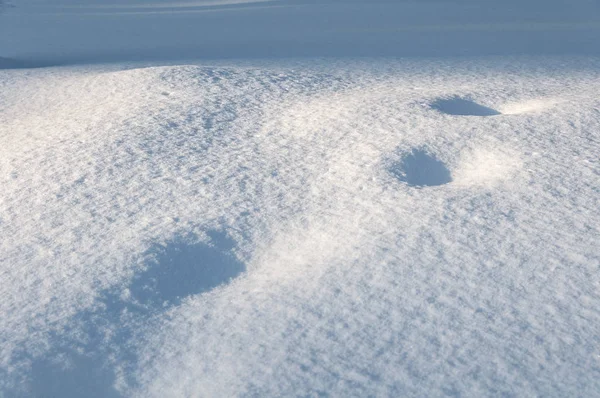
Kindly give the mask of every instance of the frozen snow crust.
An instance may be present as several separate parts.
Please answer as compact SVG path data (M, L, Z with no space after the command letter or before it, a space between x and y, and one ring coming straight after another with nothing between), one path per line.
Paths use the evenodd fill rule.
M0 315L0 396L335 396L595 396L600 394L600 214L600 99L600 62L596 59L513 58L430 61L309 61L237 66L175 66L121 69L103 66L0 71Z

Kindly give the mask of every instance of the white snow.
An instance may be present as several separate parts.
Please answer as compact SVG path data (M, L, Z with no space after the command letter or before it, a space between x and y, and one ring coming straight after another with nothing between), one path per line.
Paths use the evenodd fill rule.
M539 99L527 100L522 102L510 103L506 104L502 106L501 111L504 114L520 114L532 112L537 112L549 110L553 108L554 106L562 104L564 100L552 98L541 98Z
M479 148L474 149L471 153L465 153L461 158L460 163L456 170L454 179L456 184L468 186L479 185L492 185L503 180L510 180L522 167L522 162L519 154L511 153L503 153L502 143L493 143L489 149Z
M530 395L592 395L598 388L598 242L598 85L597 61L582 59L554 70L555 60L510 59L513 71L501 72L499 58L465 61L385 61L323 62L287 69L266 64L258 68L186 66L106 71L106 67L2 71L2 245L2 348L3 388L11 394L39 394L47 388L62 395L91 386L107 396L113 384L124 396L309 395L322 391L332 395L411 395L515 393ZM495 105L556 96L573 99L550 111L521 115L449 116L423 105L456 95ZM390 165L412 148L424 148L448 168L453 180L441 186L410 187L396 179ZM153 266L164 267L187 253L206 253L225 273L197 294L183 290L184 279L147 276ZM142 303L145 286L153 286L174 304ZM189 267L189 258L175 267Z
M600 59L586 40L597 32L596 3L582 1L579 8L551 1L543 10L511 2L487 12L473 2L377 2L370 8L360 2L268 2L262 5L241 1L177 3L136 1L115 4L25 0L0 17L0 56L8 57L0 78L0 397L431 396L597 396L600 392L600 97ZM545 37L562 37L534 56L523 56L510 38L518 29L498 34L498 56L487 56L488 36L457 44L452 27L467 19L482 32L515 16L514 6L524 11L518 17L548 27L559 10L571 9L564 21L588 27L552 29L522 38L529 45ZM356 36L329 32L319 19L302 28L292 14L300 9L303 16L326 15L335 30L370 28L378 20L382 30L397 29L385 12L411 11L417 34L398 24L399 35L378 33L350 46ZM215 28L230 30L246 16L248 25L227 37L186 36ZM421 55L453 55L433 58L392 58L373 55L409 55L428 42ZM236 52L242 36L265 21L265 29L246 39L247 50ZM22 62L63 64L58 67L7 69ZM184 36L173 53L161 53L160 45ZM222 56L211 60L195 50L222 48ZM328 49L342 58L313 58ZM448 37L431 36L430 21ZM266 39L271 32L281 30L282 42ZM45 21L36 29L21 25L24 21ZM79 63L111 60L116 63L88 65ZM561 52L570 42L575 56ZM54 37L43 37L62 24ZM282 54L311 57L283 59ZM81 51L91 37L89 52Z

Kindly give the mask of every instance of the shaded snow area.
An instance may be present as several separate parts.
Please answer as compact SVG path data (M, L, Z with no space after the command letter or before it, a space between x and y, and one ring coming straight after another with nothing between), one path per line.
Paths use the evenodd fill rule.
M84 0L13 0L15 7L8 10L0 22L0 56L31 66L68 65L99 62L148 61L170 63L174 60L205 59L273 59L287 57L427 56L558 55L600 55L600 2L595 0Z
M88 66L0 71L0 397L360 396L599 396L600 388L600 60L591 58L475 58L459 60L313 60L266 63L148 67Z

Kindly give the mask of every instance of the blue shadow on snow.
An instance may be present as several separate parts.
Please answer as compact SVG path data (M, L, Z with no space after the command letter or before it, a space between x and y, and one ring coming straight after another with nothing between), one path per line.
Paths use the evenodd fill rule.
M452 97L450 98L441 98L436 100L430 104L431 108L443 113L450 115L465 116L491 116L500 115L500 113L493 109L476 103L470 100L458 97Z
M449 170L443 162L439 160L433 155L422 149L413 149L412 151L403 155L401 159L393 164L390 169L390 173L400 181L405 183L413 187L436 186L447 184L452 181L451 175Z
M199 242L193 237L179 237L162 245L156 245L146 253L149 259L140 273L133 278L129 286L117 288L104 292L100 301L101 305L74 317L68 329L52 337L51 342L53 347L47 355L33 360L28 386L8 393L14 397L58 397L62 398L89 397L117 398L122 396L114 387L116 379L115 362L122 366L121 370L134 367L137 360L135 351L132 347L137 333L141 330L149 318L181 303L185 298L207 292L230 281L245 271L245 265L232 254L236 243L224 233L219 231L209 231L209 243ZM127 382L136 383L125 375Z

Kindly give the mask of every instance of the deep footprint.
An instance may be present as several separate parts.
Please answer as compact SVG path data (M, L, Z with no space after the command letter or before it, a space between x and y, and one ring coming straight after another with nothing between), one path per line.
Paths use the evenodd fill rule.
M405 153L399 161L392 164L390 171L398 180L407 184L413 187L438 186L446 184L452 181L451 173L444 163L438 159L432 154L423 149L415 148L411 152Z
M470 100L458 97L451 97L449 98L441 98L436 100L430 104L431 108L443 113L450 115L463 116L489 116L500 115L501 113L493 109L476 103Z
M103 309L83 312L75 317L74 324L81 325L66 336L54 336L50 353L33 361L28 385L21 390L11 391L11 397L56 397L73 398L82 396L120 398L121 394L113 387L116 377L112 364L116 357L122 363L136 363L136 353L129 348L136 329L150 317L179 304L187 297L206 292L228 283L245 271L245 265L236 258L233 252L236 243L221 231L209 231L210 242L204 243L193 237L187 239L180 237L153 248L147 253L150 258L144 270L134 278L128 287L129 295L125 298L121 287L103 293Z
M104 358L92 354L84 355L70 352L68 365L56 363L46 357L34 362L32 368L32 378L33 382L28 391L24 392L11 392L13 397L50 397L73 398L81 397L98 398L122 398L121 394L114 388L115 377L111 369L106 366ZM62 351L63 357L66 350Z
M214 288L227 283L245 271L245 265L238 261L231 251L235 244L232 240L223 233L213 231L208 234L211 238L211 243L193 243L181 238L168 242L166 246L153 249L155 259L148 264L148 268L133 281L130 287L132 298L140 304L150 308L159 309L165 306L177 305L186 297L206 292Z

